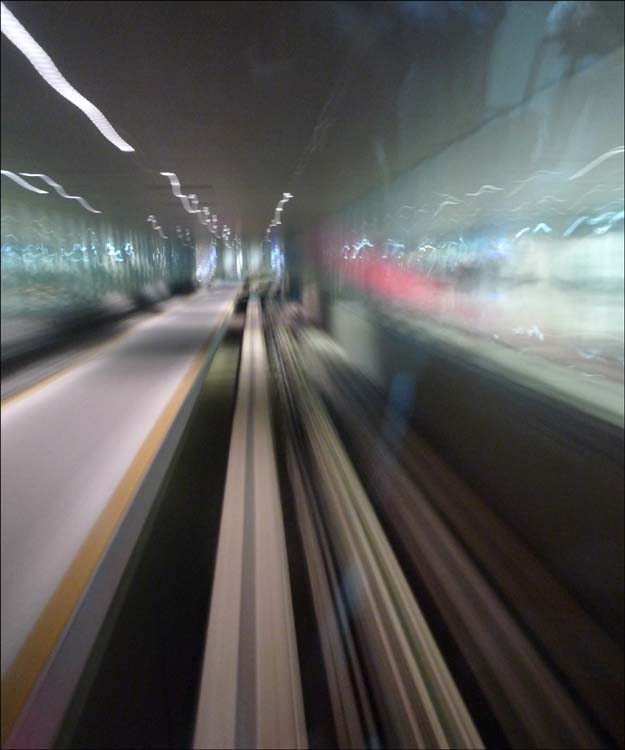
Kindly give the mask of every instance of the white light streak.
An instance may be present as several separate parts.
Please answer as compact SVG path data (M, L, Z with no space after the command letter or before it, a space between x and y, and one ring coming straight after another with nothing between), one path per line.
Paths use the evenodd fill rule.
M147 217L147 221L152 224L154 230L159 232L159 235L164 239L169 239L163 232L161 226L157 224L157 220L154 215L150 215Z
M518 193L525 185L541 176L557 176L562 173L554 171L546 170L539 170L528 178L521 180L517 180L513 181L517 184L517 187L510 191L508 195L512 196Z
M445 206L450 205L452 206L457 205L461 203L461 201L455 200L446 200L441 203L434 214L434 218L436 217Z
M176 174L172 172L161 172L160 175L167 177L170 183L174 196L179 198L188 197L181 193L180 187L180 183L178 179Z
M42 78L58 93L79 109L86 115L105 138L120 150L126 152L133 152L134 148L123 140L100 110L75 89L62 75L50 57L2 2L1 7L1 29L3 34L22 52Z
M2 175L3 176L7 177L22 187L32 192L40 194L48 194L48 191L37 188L26 181L13 172L6 170L0 170Z
M542 205L540 204L551 202L560 203L564 203L568 202L564 199L561 199L551 195L546 195L537 202L537 205Z
M593 225L599 224L614 217L616 214L616 212L608 211L610 212L605 212L599 215L588 220L588 224Z
M624 220L624 212L620 210L620 212L612 214L608 222L604 225L595 229L594 234L598 235L602 235L609 231L613 226L614 224ZM595 223L594 219L592 222L590 221L587 223Z
M271 229L276 226L281 225L281 213L284 209L284 205L294 196L288 192L284 192L283 197L278 203L275 210L274 215L274 219L270 223L266 231L268 237L271 233Z
M536 225L536 227L531 231L534 233L541 231L545 233L550 233L553 231L551 227L544 223L540 223Z
M46 175L37 173L23 173L22 171L21 175L27 177L37 177L41 179L53 188L61 197L79 202L86 210L100 215L102 212L93 208L85 199L80 196L72 196L67 194L62 186L54 181L53 179Z
M181 200L184 209L189 213L193 214L202 212L200 210L192 208L188 198L196 199L196 196L192 195L188 196L182 193L180 188L181 188L179 180L176 174L172 172L161 172L160 174L168 178L171 186L173 195Z
M569 178L570 181L577 179L585 175L594 169L600 164L609 159L620 154L623 154L625 150L625 146L619 146L603 154L592 161Z
M563 234L565 238L569 236L583 223L588 219L588 216L582 216L577 219L567 228Z
M480 187L478 191L473 193L467 193L464 195L474 197L481 195L485 193L489 193L503 191L503 188L487 184Z

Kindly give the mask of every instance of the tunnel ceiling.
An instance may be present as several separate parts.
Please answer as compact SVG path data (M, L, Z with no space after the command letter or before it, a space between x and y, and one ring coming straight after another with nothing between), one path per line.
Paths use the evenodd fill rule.
M194 193L248 240L260 239L284 190L295 194L283 221L288 229L297 229L322 213L332 212L415 162L441 149L449 139L471 128L482 115L491 40L505 10L503 3L155 2L7 2L8 6L52 58L69 81L101 110L136 152L124 154L106 141L85 116L51 89L11 43L2 36L2 169L46 173L112 215L137 220L154 213L164 225L194 223L158 172L176 172L186 193ZM533 3L545 9L552 3Z

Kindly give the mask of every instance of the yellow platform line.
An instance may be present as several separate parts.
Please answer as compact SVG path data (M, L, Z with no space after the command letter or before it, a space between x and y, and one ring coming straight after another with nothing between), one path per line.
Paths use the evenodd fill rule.
M197 354L182 380L135 456L131 464L115 490L23 644L1 683L1 743L5 742L25 705L35 683L49 659L75 608L84 589L131 500L134 496L162 441L182 405L201 369L215 332L219 330L233 310L233 302L228 302L216 328Z

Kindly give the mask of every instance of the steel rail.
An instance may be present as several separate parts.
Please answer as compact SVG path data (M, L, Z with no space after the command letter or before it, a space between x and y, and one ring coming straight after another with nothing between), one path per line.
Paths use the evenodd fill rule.
M319 511L323 517L342 576L342 588L347 595L355 633L370 680L370 685L383 729L385 744L395 747L448 748L482 748L482 742L368 499L322 404L307 382L294 341L278 316L274 316L273 327L278 347L285 362L286 377L291 384L291 400L301 419L317 490Z
M622 663L622 654L504 525L433 454L417 444L414 434L405 435L394 453L379 437L370 415L375 402L374 393L361 394L345 369L347 365L339 348L319 333L302 335L301 357L309 374L348 430L352 447L369 468L367 472L368 487L374 487L381 515L390 526L441 613L513 747L598 747L602 741L587 717L584 701L618 745L622 744L622 715L618 701L622 691L617 664ZM414 477L401 459L408 444ZM562 674L575 686L576 700L570 694ZM600 663L597 680L586 677ZM526 633L527 626L533 631L533 638ZM554 660L561 674L550 664ZM534 638L543 646L537 649Z
M267 357L258 298L251 296L248 304L229 457L194 739L194 748L306 748L307 741L283 522L270 416Z

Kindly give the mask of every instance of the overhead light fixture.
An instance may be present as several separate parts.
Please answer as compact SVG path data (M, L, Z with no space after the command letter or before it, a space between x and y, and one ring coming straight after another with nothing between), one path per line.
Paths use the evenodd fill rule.
M33 173L19 173L25 177L35 177L41 179L53 188L61 197L79 202L87 211L97 214L101 214L102 212L93 208L85 199L80 196L72 196L67 194L62 186L54 181L54 180L45 174Z
M75 89L62 75L50 57L2 2L1 7L1 31L24 55L43 79L58 93L83 112L107 140L123 152L133 152L134 148L125 141L115 130L109 121L98 108Z
M23 188L35 193L40 194L48 194L48 191L37 188L29 183L25 180L20 177L16 174L8 170L0 170L2 176L7 177Z
M176 174L172 172L160 172L161 175L167 177L170 183L174 196L180 198L185 197L181 192L180 187L180 183L178 179Z
M180 182L176 174L172 172L160 172L161 175L167 177L171 186L173 195L181 200L184 208L188 213L200 213L200 210L192 208L189 199L190 197L196 199L196 196L188 196L182 193L181 190ZM197 200L195 200L195 204L197 205Z

